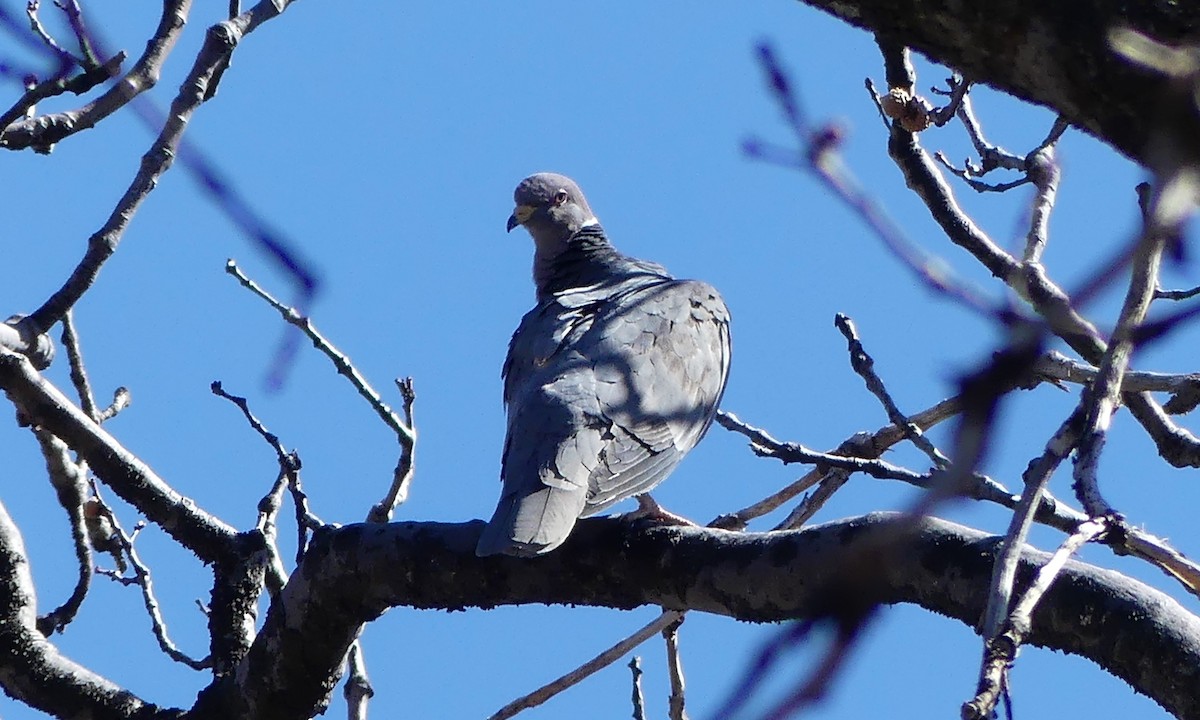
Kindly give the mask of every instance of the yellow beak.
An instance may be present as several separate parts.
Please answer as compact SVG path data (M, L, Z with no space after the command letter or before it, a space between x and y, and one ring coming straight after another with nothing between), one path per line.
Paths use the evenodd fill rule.
M531 217L535 210L535 207L530 205L518 205L508 219L507 224L507 231L510 232L518 225L523 225Z

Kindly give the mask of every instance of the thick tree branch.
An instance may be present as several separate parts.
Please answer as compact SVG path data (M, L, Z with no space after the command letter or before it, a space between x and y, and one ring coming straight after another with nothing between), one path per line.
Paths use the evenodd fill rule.
M33 580L20 533L4 507L0 504L0 683L7 694L33 707L57 717L88 717L100 720L122 720L179 717L180 711L162 710L145 702L106 679L60 655L57 650L36 628L36 602Z
M236 530L197 507L191 500L178 494L138 458L87 416L33 369L29 361L20 355L0 349L0 387L14 404L32 421L44 427L65 442L87 462L96 476L180 543L206 562L218 561L232 542Z
M895 540L892 514L875 514L798 531L758 534L680 527L643 529L610 519L582 521L564 547L538 560L474 557L474 547L483 524L408 523L355 525L318 530L306 558L268 614L263 629L236 675L238 687L229 694L245 701L242 711L269 706L278 718L307 718L320 707L347 649L361 626L391 607L454 609L528 603L557 603L625 608L649 605L705 611L753 621L819 617L835 610L847 592L880 604L913 603L973 626L981 613L998 538L938 519L923 520L905 552L888 553L888 564L840 563L850 552L859 557L880 539ZM1111 571L1071 561L1034 614L1028 642L1085 656L1182 718L1200 718L1200 698L1192 691L1200 681L1200 620L1163 593ZM1017 584L1023 588L1049 556L1029 549L1023 556Z
M804 0L805 4L821 9L851 24L878 33L950 67L977 83L984 83L1025 100L1051 108L1075 126L1084 129L1144 165L1153 166L1151 143L1159 124L1146 121L1166 102L1184 102L1183 98L1167 100L1169 79L1135 66L1112 52L1107 35L1113 27L1127 26L1160 41L1172 44L1200 32L1200 5L1162 0L1128 3L1101 0L1080 4L1046 3L1035 0L1008 0L980 5L933 0Z

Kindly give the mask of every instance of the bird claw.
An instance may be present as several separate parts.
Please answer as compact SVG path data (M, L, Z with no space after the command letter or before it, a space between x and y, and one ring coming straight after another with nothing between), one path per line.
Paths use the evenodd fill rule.
M683 526L697 527L696 523L688 519L670 512L661 507L648 493L634 496L638 503L638 509L618 516L623 522L649 522L656 525Z

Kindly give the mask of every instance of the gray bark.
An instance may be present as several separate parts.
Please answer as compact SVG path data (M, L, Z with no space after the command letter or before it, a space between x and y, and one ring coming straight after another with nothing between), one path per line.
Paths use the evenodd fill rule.
M353 525L320 532L280 599L270 609L264 627L238 673L241 687L229 688L250 713L271 707L270 717L304 718L320 705L349 645L361 627L390 607L453 609L544 603L630 608L646 605L705 611L751 621L824 618L843 621L878 604L910 603L974 626L983 610L998 537L933 518L911 531L898 528L895 514L874 514L797 531L759 534L681 527L638 529L612 519L583 520L564 546L540 559L477 558L473 551L483 524L410 523ZM1032 644L1085 656L1181 718L1200 718L1200 620L1167 595L1115 572L1071 561L1033 616ZM1024 587L1048 555L1028 549L1023 556L1017 586Z
M1107 37L1111 27L1128 26L1163 43L1174 44L1196 37L1200 26L1200 5L1159 0L1131 3L1102 0L1087 2L1045 2L1029 0L978 3L944 0L802 0L806 4L909 47L980 82L1062 114L1071 124L1092 134L1143 165L1152 166L1153 139L1166 103L1189 102L1173 93L1166 78L1135 66L1111 52ZM1194 107L1181 108L1194 120Z

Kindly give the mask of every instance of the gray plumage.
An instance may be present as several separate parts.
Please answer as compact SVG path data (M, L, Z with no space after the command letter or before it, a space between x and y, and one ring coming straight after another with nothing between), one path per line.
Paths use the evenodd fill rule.
M516 207L507 229L523 224L536 243L533 272L538 304L525 315L512 338L503 371L508 426L501 467L502 492L499 503L477 546L477 555L508 554L525 556L546 553L564 542L578 518L593 514L623 499L645 493L662 481L709 428L726 384L730 359L729 313L717 290L700 281L674 279L661 266L622 255L610 244L577 185L565 176L543 172L521 181L515 192Z

